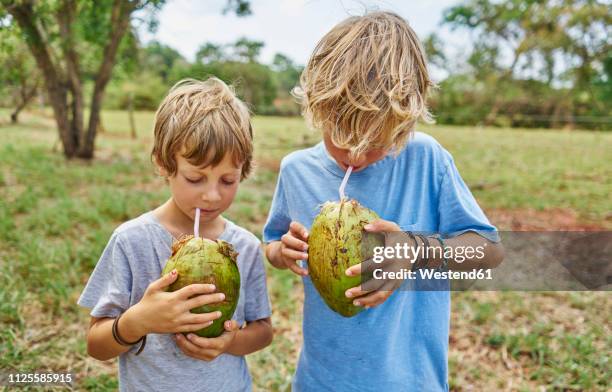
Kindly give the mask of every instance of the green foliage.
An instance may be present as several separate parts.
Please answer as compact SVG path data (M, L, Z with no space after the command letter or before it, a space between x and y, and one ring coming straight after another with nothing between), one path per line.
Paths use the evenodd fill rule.
M41 82L41 75L34 61L29 54L27 46L20 38L19 32L14 26L10 25L4 28L0 28L0 106L6 107L21 108L25 107L34 97Z
M272 72L268 66L254 62L222 61L224 62L213 62L207 64L197 63L191 66L175 69L171 77L173 83L183 78L189 77L201 79L205 79L211 76L215 76L229 84L234 86L239 96L253 107L256 113L264 111L272 105L273 101L276 96L277 90L276 82Z
M166 93L171 86L171 82L164 81L160 75L149 70L135 74L128 80L116 80L108 86L105 108L127 110L130 105L130 98L132 101L132 107L136 110L155 110Z
M206 63L219 62L225 60L225 54L221 46L213 43L208 42L200 46L196 54L196 63Z
M169 46L156 41L152 41L145 46L140 50L140 59L138 68L136 74L141 74L143 70L157 75L166 84L168 81L169 74L175 64L186 61L180 53Z
M442 89L432 104L441 119L449 119L449 123L483 123L488 125L515 126L541 126L554 127L566 125L610 129L609 121L612 116L612 106L609 99L610 85L609 72L606 68L612 46L609 40L609 27L612 21L609 4L603 1L577 0L558 2L553 0L539 1L507 0L503 1L471 0L446 10L443 22L455 29L473 30L475 39L472 52L467 57L467 71L448 70L453 74L441 84ZM425 47L436 65L440 65L440 48L431 40ZM459 81L463 79L476 86L464 100L460 99ZM464 114L465 111L472 111L469 121Z
M291 89L298 84L301 67L295 65L291 59L281 54L277 54L271 66L260 63L257 59L263 46L262 42L250 40L244 37L229 45L221 45L209 42L202 44L196 55L196 62L190 63L175 50L167 46L154 41L139 49L138 63L129 74L123 74L114 78L108 89L105 108L112 109L128 109L131 98L133 107L138 110L155 109L173 84L184 78L206 79L211 76L215 76L234 86L239 96L248 103L257 114L297 115L301 112L299 106L290 94Z
M229 12L234 12L238 16L246 16L251 14L252 12L250 5L250 0L228 0L224 9L223 12L225 14Z
M233 45L233 49L234 51L233 56L236 61L243 62L249 62L251 63L256 62L261 50L264 46L264 43L260 41L254 41L250 40L245 37L241 37Z

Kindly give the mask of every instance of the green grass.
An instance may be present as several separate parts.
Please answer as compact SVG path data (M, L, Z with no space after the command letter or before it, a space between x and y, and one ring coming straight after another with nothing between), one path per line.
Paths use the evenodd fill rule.
M583 218L592 221L602 220L612 212L610 197L612 182L612 134L605 132L487 129L435 127L427 130L435 137L454 155L456 163L465 181L472 189L479 202L490 208L533 208L539 210L562 208L574 210Z
M0 125L0 369L72 371L77 374L78 389L96 391L116 390L116 365L98 362L86 356L85 338L89 315L75 303L113 229L122 222L161 204L169 195L162 179L156 176L149 160L153 112L137 112L138 139L130 139L125 112L104 112L105 133L99 136L95 161L65 160L60 153L53 121L48 112L23 113L21 125ZM455 293L453 302L449 380L453 390L539 389L554 390L607 390L610 373L610 299L608 293ZM422 128L437 138L453 155L460 171L484 209L541 210L567 209L576 213L579 220L610 228L612 183L612 133L527 130L481 129L442 126ZM290 151L312 145L320 139L318 133L308 130L301 119L259 118L254 119L257 171L244 183L226 216L260 236L270 204L280 159ZM302 289L298 278L287 272L268 268L268 283L274 315L275 339L271 347L247 357L257 390L288 390L300 347ZM0 118L6 117L6 111L0 110Z

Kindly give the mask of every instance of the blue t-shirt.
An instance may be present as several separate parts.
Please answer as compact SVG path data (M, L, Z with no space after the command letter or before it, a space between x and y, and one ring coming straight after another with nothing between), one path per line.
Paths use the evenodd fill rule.
M446 291L419 291L397 290L381 305L364 311L351 318L345 318L329 309L317 292L308 276L303 278L305 294L303 326L303 344L293 384L294 391L381 391L448 391L447 364L450 310L450 293ZM345 190L346 195L378 213L382 219L396 222L402 230L436 232L450 237L468 231L477 231L493 240L497 240L495 229L489 222L460 176L450 154L432 137L417 132L396 158L391 155L351 175ZM283 159L270 213L263 234L265 242L279 240L287 231L291 221L301 222L309 230L322 202L339 199L338 191L344 172L331 157L322 142L313 147L292 153Z

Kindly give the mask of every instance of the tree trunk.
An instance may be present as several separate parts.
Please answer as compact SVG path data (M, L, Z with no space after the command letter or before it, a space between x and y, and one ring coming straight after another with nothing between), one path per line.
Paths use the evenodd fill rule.
M485 118L484 123L485 126L490 126L494 125L497 118L498 113L502 105L502 103L500 99L495 99L494 103L491 109Z
M71 112L70 131L71 136L77 146L81 146L81 141L83 137L84 117L83 112L84 106L83 91L79 66L78 57L75 48L74 38L72 32L72 26L77 8L76 3L72 0L63 0L56 16L58 22L61 39L61 46L66 62L66 71L68 83L68 87L72 97L72 101L70 107Z
M36 95L37 90L38 86L38 81L29 91L26 82L22 82L20 88L20 99L15 109L11 114L11 123L15 125L18 121L18 116L21 111L25 108Z
M97 130L97 134L104 134L106 131L104 126L103 123L102 119L100 118L98 123Z
M94 148L94 143L104 95L104 90L111 76L117 52L121 41L129 26L131 12L134 10L135 4L119 0L115 0L113 6L111 17L111 24L113 27L109 41L104 50L103 61L97 74L91 103L89 123L86 134L78 152L78 157L89 159L93 158Z
M77 151L78 146L70 133L70 126L68 118L67 88L61 77L56 66L53 62L50 50L50 46L46 39L43 29L37 21L33 8L33 4L29 2L19 2L21 3L7 5L6 9L13 17L25 34L26 41L44 77L45 85L49 101L52 107L60 138L64 148L64 155L68 158L74 157Z
M563 121L562 120L563 113L562 113L564 109L564 100L562 99L557 99L555 102L554 110L553 111L552 118L550 126L555 129L558 129L562 128Z
M128 96L128 112L130 127L130 134L132 139L136 139L137 135L135 123L133 105L133 92L130 92Z

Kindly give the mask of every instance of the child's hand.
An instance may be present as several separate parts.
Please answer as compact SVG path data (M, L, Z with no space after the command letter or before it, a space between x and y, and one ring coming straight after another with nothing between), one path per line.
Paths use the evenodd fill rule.
M308 237L308 233L305 227L299 223L295 221L291 222L289 231L281 237L280 257L283 264L293 272L301 276L306 276L309 272L305 269L300 267L297 262L299 260L307 260L308 256L307 252L308 246L307 242Z
M238 323L234 320L229 320L224 323L225 330L219 337L213 338L206 338L200 337L194 333L189 333L186 338L183 334L176 334L175 337L176 342L179 347L186 355L196 359L200 359L206 361L211 361L213 360L223 353L227 352L235 337L238 330Z
M380 305L389 298L394 291L401 285L402 280L398 279L391 279L387 280L379 279L369 281L369 283L363 282L361 286L354 287L346 291L345 294L348 298L355 298L354 305L368 308ZM386 272L396 272L400 271L402 267L402 263L395 260L387 260L380 264L375 264L371 262L363 262L347 269L345 273L349 276L357 276L367 269L378 268ZM384 232L401 231L400 227L394 222L378 219L369 224L364 227L365 231L373 233ZM370 290L364 290L362 286L366 285Z
M148 286L141 301L135 305L134 309L143 328L142 335L150 333L172 333L193 331L210 326L215 319L221 317L221 311L199 314L191 313L190 309L204 305L222 301L226 296L222 293L213 293L216 289L214 285L208 284L192 284L174 292L167 292L163 290L174 282L178 275L176 269L153 282Z

